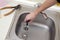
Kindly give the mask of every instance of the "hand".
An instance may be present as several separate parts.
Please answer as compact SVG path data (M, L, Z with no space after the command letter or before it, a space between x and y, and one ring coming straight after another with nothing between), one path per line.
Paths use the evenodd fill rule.
M32 12L31 13L27 15L24 21L26 22L26 21L30 20L31 23L35 18L37 15L36 13Z

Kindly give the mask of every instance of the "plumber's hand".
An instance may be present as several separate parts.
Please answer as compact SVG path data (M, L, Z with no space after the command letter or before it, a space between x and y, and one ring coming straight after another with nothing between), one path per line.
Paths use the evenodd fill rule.
M32 12L31 13L27 15L24 21L26 22L26 21L30 20L31 23L35 18L37 15L36 13Z

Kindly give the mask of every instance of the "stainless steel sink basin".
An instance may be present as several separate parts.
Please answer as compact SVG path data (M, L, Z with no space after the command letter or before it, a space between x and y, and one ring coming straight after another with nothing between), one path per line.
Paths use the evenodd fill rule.
M55 40L55 25L53 20L52 19L48 17L48 19L45 19L42 14L40 14L36 17L34 21L28 25L29 27L28 31L26 32L24 29L25 26L26 28L26 24L27 23L23 22L25 17L28 13L29 12L35 9L33 7L29 7L23 6L22 7L21 11L20 9L17 10L11 25L11 28L10 28L6 38L6 40ZM23 35L24 35L27 34L26 37L23 37Z
M43 16L42 14L40 14L36 17L36 19L29 25L28 36L27 40L54 40L54 37L55 37L55 25L52 19L49 18L47 20ZM24 28L26 26L25 23L23 22L26 15L26 14L22 14L17 23L15 32L17 36L20 38L23 38L21 37L24 32ZM23 22L23 23L22 22ZM22 23L22 24L21 23ZM21 25L20 24L21 24ZM45 37L46 36L46 37Z

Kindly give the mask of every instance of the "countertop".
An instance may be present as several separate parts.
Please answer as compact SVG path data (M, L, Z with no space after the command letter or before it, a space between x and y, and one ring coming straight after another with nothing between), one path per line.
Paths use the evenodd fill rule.
M5 40L5 38L10 27L10 25L11 23L15 12L12 12L14 13L10 15L2 18L0 18L0 40ZM25 3L21 1L22 2L16 2L18 1L14 2L8 3L13 6L18 4L21 3L26 4L26 2L30 4L31 4L31 6L35 5L37 3L35 2L29 2L25 1ZM54 6L46 10L51 10L59 12L60 12L60 8L58 6L57 8ZM57 11L57 10L58 10L59 11Z
M0 40L5 40L5 38L10 27L10 25L11 23L15 12L13 12L13 13L7 16L0 18ZM11 10L9 8L9 11L7 10L1 11L0 9L0 17L2 13L6 13L9 12ZM17 4L13 4L9 3L6 5L13 6Z
M11 22L13 18L13 15L15 14L12 14L8 16L0 19L0 40L4 40L6 36L10 26Z

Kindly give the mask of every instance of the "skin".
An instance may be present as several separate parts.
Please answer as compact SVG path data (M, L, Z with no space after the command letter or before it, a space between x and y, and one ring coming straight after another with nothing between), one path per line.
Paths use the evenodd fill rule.
M24 21L26 21L30 20L31 23L37 15L41 12L52 6L58 2L55 0L46 0L42 5L34 10L35 11L29 12L31 13L27 15Z

